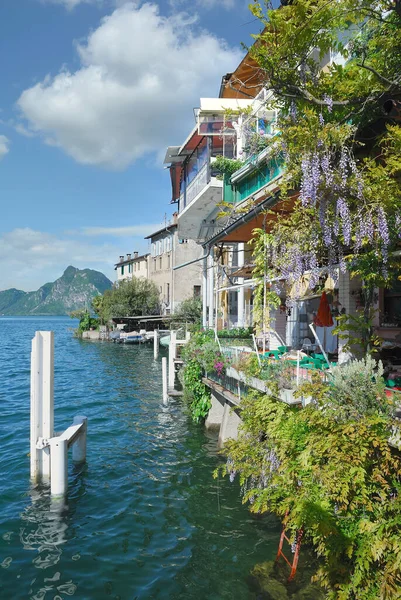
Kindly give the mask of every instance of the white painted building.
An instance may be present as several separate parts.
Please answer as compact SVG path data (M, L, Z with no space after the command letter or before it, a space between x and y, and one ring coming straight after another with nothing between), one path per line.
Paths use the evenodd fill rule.
M119 257L119 261L115 266L117 277L117 282L135 277L139 278L141 277L148 278L148 254L140 255L136 250L133 254L122 255Z

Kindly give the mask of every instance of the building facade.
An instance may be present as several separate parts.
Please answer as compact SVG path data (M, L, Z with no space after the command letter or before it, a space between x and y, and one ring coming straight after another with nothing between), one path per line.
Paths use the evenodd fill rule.
M202 255L202 248L192 240L179 237L175 214L172 223L151 234L147 238L150 242L150 251L148 259L148 278L155 283L159 290L162 310L162 314L172 314L179 306L183 300L201 295L202 277L202 266L199 259Z
M119 258L119 262L115 264L115 268L117 277L116 278L117 282L124 280L131 279L134 277L139 278L148 278L148 254L140 255L136 250L133 254L121 255Z

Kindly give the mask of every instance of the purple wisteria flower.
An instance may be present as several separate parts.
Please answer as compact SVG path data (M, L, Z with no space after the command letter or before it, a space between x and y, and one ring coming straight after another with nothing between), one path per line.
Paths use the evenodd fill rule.
M348 173L348 160L347 153L345 148L342 148L339 165L341 176L342 181L343 185L346 185L347 181Z
M344 198L340 197L337 200L337 214L341 216L342 222L342 230L344 239L344 243L348 246L351 240L351 219L349 209L347 204Z
M333 100L330 96L326 95L325 95L323 99L325 102L327 106L329 114L330 113L332 113L333 107Z
M237 473L235 469L234 468L234 464L233 460L229 457L227 460L226 465L227 471L229 474L229 478L231 483L233 482L235 478Z
M390 240L387 219L384 211L382 207L379 207L377 213L377 231L385 247L389 246Z
M347 267L346 262L344 258L343 254L340 250L338 259L340 271L343 273L344 273L347 271Z
M371 212L369 211L364 214L362 219L362 212L361 217L359 224L362 238L368 238L369 242L372 243L374 239L374 227Z
M325 123L324 118L321 112L319 115L319 122L322 127L323 127Z
M330 161L330 157L328 153L326 153L322 156L321 161L321 166L322 172L324 175L327 188L331 188L333 181L333 172L331 168Z
M395 217L395 227L397 234L398 238L401 238L401 217L398 213Z

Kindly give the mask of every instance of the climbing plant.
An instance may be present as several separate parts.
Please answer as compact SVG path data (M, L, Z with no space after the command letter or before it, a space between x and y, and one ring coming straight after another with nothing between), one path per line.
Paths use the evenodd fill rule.
M211 396L210 389L203 383L202 378L207 373L215 373L219 376L223 375L226 368L229 364L228 360L220 351L219 345L214 339L214 331L203 331L192 334L191 338L182 351L182 357L184 360L184 365L180 373L180 379L183 385L184 391L184 397L188 405L192 417L195 422L199 422L207 416L211 406Z
M332 275L336 265L362 280L363 312L365 319L370 319L375 288L387 286L400 270L400 260L394 256L401 234L401 2L382 0L371 1L363 0L294 0L274 9L270 3L253 2L250 9L263 25L262 33L254 35L256 43L248 51L265 77L264 86L275 95L269 106L278 110L278 121L274 129L280 133L266 140L271 157L280 156L284 163L284 172L280 186L280 205L273 218L267 218L263 243L257 244L257 255L269 266L268 273L273 277L282 277L291 283L298 281L305 271L309 272L311 288L317 283L323 268ZM366 350L372 330L363 335ZM256 307L260 313L260 298Z
M312 401L304 408L300 409L275 400L279 382L272 377L269 396L254 392L243 401L241 414L243 423L238 439L227 443L224 451L228 456L227 462L220 470L232 480L239 478L244 502L249 503L250 510L257 513L272 512L281 517L287 529L287 534L294 536L301 527L304 531L304 540L311 544L321 559L321 565L313 578L326 590L326 598L340 600L364 600L401 598L401 547L399 536L401 517L401 458L399 453L392 450L388 444L392 429L392 404L385 395L381 368L369 357L345 369L335 368L332 384L324 383L317 375L298 392Z

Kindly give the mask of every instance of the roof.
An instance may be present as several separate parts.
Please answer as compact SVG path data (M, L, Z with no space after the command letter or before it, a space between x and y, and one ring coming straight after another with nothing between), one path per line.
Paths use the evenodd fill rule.
M149 255L149 253L143 255L135 257L131 257L130 259L126 259L120 262L116 263L115 262L115 267L122 265L131 263L147 258Z
M226 99L231 98L254 98L261 90L265 80L265 73L251 56L249 50L237 67L232 73L228 73L222 77L219 96ZM261 43L257 40L255 44Z
M175 223L166 226L147 236L143 239L150 239L166 231L170 231L175 228L177 228L177 224Z
M275 186L273 189L269 189L265 198L263 199L247 213L238 217L235 221L219 230L202 244L204 247L222 242L248 242L253 236L253 230L256 228L262 228L267 231L271 228L271 224L277 220L277 215L289 213L293 208L294 198L279 200L279 186Z

